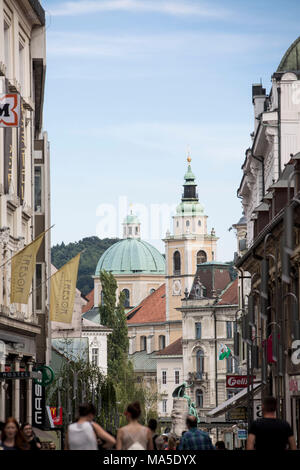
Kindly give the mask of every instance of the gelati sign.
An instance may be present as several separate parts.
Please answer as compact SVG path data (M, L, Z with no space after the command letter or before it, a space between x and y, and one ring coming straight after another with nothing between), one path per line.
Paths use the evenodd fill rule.
M0 93L0 127L20 127L20 95L17 93L4 93L6 94Z
M229 389L236 388L240 388L238 389L245 388L248 386L248 376L246 375L227 375L226 378L226 388L231 388ZM249 384L251 384L256 377L257 376L252 376L252 381L250 376L250 379Z

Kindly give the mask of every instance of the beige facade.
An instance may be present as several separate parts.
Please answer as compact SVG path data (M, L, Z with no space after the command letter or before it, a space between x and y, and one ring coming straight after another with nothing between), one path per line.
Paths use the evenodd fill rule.
M46 229L50 227L49 145L46 134L42 130L42 120L46 61L45 50L45 13L39 2L29 2L21 0L0 0L0 93L12 92L21 94L21 124L20 128L0 128L0 313L0 340L6 344L6 356L1 368L13 371L31 371L35 362L46 363L50 360L50 331L48 318L49 300L50 249L50 232L48 232L38 253L34 281L28 304L10 304L11 257ZM4 421L9 416L14 416L19 422L31 421L32 415L31 394L32 380L7 380L1 383L0 394L0 420Z

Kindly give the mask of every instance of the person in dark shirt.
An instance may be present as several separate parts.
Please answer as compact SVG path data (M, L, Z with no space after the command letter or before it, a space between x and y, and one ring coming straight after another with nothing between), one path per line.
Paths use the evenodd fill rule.
M155 442L158 435L156 432L157 426L157 420L152 418L153 419L150 419L148 423L148 427L150 430L152 435L153 445L154 450L157 450L156 444Z
M277 402L275 397L267 397L263 399L262 408L263 418L254 421L250 427L248 434L246 449L249 450L262 450L264 451L269 450L276 451L285 450L288 448L291 450L296 450L296 445L292 430L288 422L276 418L276 406Z
M26 423L22 425L21 429L26 439L29 444L30 448L30 450L39 450L41 449L41 445L40 440L34 433L32 427L30 423Z

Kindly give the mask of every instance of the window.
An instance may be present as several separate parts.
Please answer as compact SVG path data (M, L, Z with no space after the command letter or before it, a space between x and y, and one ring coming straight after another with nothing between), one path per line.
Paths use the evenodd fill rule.
M226 358L226 367L227 373L232 373L233 371L233 359L231 356Z
M6 68L6 74L7 78L11 78L11 29L10 25L8 22L4 21L4 57Z
M201 339L202 328L201 328L202 326L200 322L198 322L195 324L196 330L196 339Z
M159 348L160 350L165 348L165 337L164 335L160 335L159 338Z
M179 384L179 371L177 370L175 370L175 384Z
M163 400L162 401L162 412L165 413L167 412L167 400L165 399Z
M201 225L201 221L199 219L198 221L198 225L200 228Z
M162 371L162 384L166 384L167 383L167 379L166 381L167 377L167 373L166 371Z
M35 306L36 310L42 310L42 294L43 290L42 271L42 265L41 263L37 263L36 266L36 277L35 296L36 304Z
M92 364L98 366L98 362L99 350L98 348L92 348Z
M100 300L102 307L104 304L104 295L102 290L100 296L101 300Z
M147 342L146 340L146 336L141 336L140 341L140 349L141 351L146 350L146 346Z
M155 289L153 288L150 289L150 294L153 294L155 291Z
M178 228L179 226L179 222L177 220L176 225Z
M202 349L200 349L197 351L196 358L196 373L197 379L202 379L204 370L204 354Z
M190 221L188 219L186 222L186 226L189 227L190 225Z
M132 235L132 227L129 227L129 235Z
M125 294L124 305L124 307L129 307L130 305L130 293L128 289L123 289L122 292L123 293Z
M138 227L136 225L135 230L136 236L138 233Z
M201 264L207 261L207 255L205 251L201 250L199 252L198 250L197 257L197 265L200 264Z
M173 257L173 271L174 275L179 275L181 271L181 262L180 253L177 251L175 251Z
M196 392L196 407L203 408L203 391L199 389Z
M226 334L227 336L225 337L229 338L232 338L232 322L228 321L226 321Z
M215 257L214 252L214 251L212 251L212 260L214 260L214 255Z
M35 212L42 212L42 167L40 166L35 166L34 169L34 208Z
M21 87L21 94L24 95L25 91L25 70L24 72L25 66L25 48L23 42L20 41L19 44L19 80Z
M233 396L237 393L231 390L227 390L227 399L229 399L233 397Z

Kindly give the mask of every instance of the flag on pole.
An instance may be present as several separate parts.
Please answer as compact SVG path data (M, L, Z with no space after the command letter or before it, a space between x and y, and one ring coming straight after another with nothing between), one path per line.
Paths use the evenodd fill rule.
M18 253L12 257L11 264L11 280L10 303L18 303L27 304L30 290L35 269L37 253L44 238L45 232L44 232L37 237L37 238Z
M67 323L71 323L73 312L77 278L80 255L79 253L55 273L51 278L50 312L50 320L53 321Z
M231 351L228 347L227 345L221 344L219 351L219 360L222 360L229 357L231 355Z

